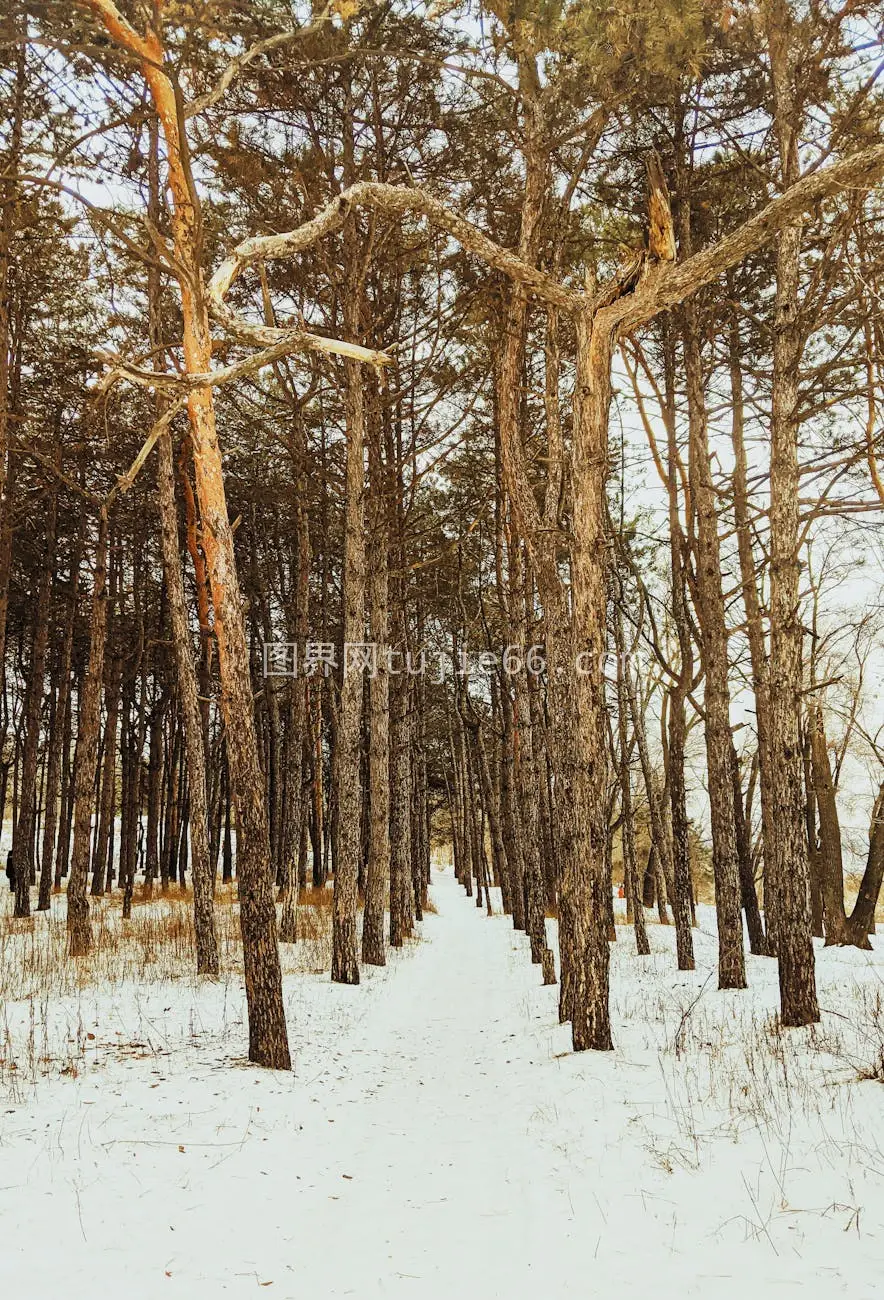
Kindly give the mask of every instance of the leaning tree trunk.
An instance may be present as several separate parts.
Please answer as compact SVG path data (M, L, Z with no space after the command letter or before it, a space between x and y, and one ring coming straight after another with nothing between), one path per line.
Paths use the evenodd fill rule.
M882 782L875 800L870 821L868 857L857 898L848 923L849 941L859 948L870 948L868 936L874 932L876 906L884 878L884 782Z

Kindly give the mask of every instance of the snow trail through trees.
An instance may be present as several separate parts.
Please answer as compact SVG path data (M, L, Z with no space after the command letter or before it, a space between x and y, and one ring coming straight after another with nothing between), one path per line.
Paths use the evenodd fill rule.
M620 1296L772 1297L793 1294L800 1278L817 1294L871 1297L882 1251L882 1158L874 1141L859 1161L858 1146L876 1111L879 1084L856 1084L842 1067L840 1086L822 1095L806 1030L786 1037L780 1062L763 1024L776 999L775 964L751 957L753 992L718 993L708 978L717 947L707 908L695 937L699 969L683 976L672 969L672 930L651 926L652 957L639 961L626 929L612 949L612 1011L618 1031L616 1053L574 1055L556 1016L556 989L542 987L522 936L503 915L489 918L464 897L449 871L433 873L437 913L424 921L422 938L353 988L302 975L285 979L294 1074L260 1071L222 1058L240 1047L244 997L233 985L189 984L85 993L71 1010L96 1037L95 1065L73 1078L45 1080L16 1107L9 1101L0 1131L0 1215L15 1207L21 1230L0 1253L0 1292L35 1300L121 1294L136 1300L268 1294L287 1297L572 1297L615 1289ZM873 954L820 952L824 1005L841 1005L882 971ZM793 1116L780 1124L776 1079L788 1074ZM699 995L677 1056L671 1047L684 1008Z

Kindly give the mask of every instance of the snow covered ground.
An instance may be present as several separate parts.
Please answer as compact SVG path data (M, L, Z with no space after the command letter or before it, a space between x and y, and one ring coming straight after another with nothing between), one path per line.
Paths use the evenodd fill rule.
M884 1084L857 1078L876 1065L884 1039L881 955L835 950L818 954L823 1024L817 1031L775 1032L775 963L750 958L750 991L719 994L712 973L715 938L708 909L695 936L699 970L688 976L674 972L671 932L652 925L653 956L640 962L625 927L611 953L615 1053L574 1055L556 1016L557 989L544 988L509 920L476 910L447 872L437 872L423 936L353 990L303 972L285 979L295 1069L289 1077L244 1065L243 995L237 979L202 986L191 980L87 988L52 1001L8 1004L1 1010L10 1048L31 1054L0 1079L0 1295L38 1300L107 1296L196 1300L269 1294L293 1300L460 1297L479 1300L615 1295L739 1300L798 1295L872 1300L884 1275ZM40 1055L55 1063L44 1078Z

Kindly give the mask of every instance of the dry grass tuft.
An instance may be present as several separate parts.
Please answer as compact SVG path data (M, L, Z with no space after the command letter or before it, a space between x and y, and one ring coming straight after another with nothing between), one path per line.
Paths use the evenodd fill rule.
M74 960L69 957L64 905L54 902L52 911L17 920L8 915L0 918L0 1000L15 1001L31 998L68 996L94 984L117 986L126 982L151 983L182 980L195 972L195 946L191 891L175 888L165 894L155 891L152 896L139 891L129 920L122 920L120 896L91 900L92 946L88 956ZM309 890L303 892L299 908L298 943L281 947L284 972L325 970L331 959L331 890ZM235 886L218 887L214 914L222 974L242 974L242 948Z

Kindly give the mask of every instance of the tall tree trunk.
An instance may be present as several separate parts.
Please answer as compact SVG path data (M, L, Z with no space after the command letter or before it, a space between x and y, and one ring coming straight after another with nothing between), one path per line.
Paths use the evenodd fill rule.
M73 713L72 696L69 691L67 710L64 721L64 731L62 741L62 765L60 807L60 823L53 884L60 889L62 880L68 875L71 839L73 822L74 784L72 773L72 757ZM81 699L83 676L82 669L76 672L77 699Z
M825 942L827 946L848 943L848 924L844 904L843 865L840 826L828 753L822 710L817 703L810 711L807 720L810 736L811 766L815 798L819 816L821 880L822 884Z
M799 547L798 380L803 347L798 300L801 241L801 223L786 224L778 234L776 258L776 298L774 312L771 431L770 514L770 707L771 801L776 810L774 889L775 944L778 955L781 1017L785 1026L799 1026L819 1021L810 915L808 850L804 832L801 759L802 631L799 603ZM796 181L799 174L796 109L793 93L794 58L791 15L785 0L767 0L765 14L775 105L775 123L784 189Z
M530 695L531 686L528 662L530 581L527 566L523 563L521 542L510 534L509 546L511 597L517 612L513 624L515 644L520 647L520 662L515 677L515 695L512 720L514 767L514 791L520 814L525 892L525 920L531 946L532 963L544 964L547 974L552 964L546 935L542 832L540 809L540 786L546 780L545 759L542 753L542 739L533 725Z
M391 663L398 665L390 686L390 945L398 948L412 931L413 919L410 850L411 837L410 820L411 761L409 727L409 679L406 666L409 649L406 603L407 595L406 552L403 510L403 462L400 424L397 416L394 429L391 423L386 430L388 471L394 480L389 502L390 524Z
M636 948L639 955L648 955L650 951L636 861L635 835L627 725L629 701L625 677L627 667L621 610L617 605L614 614L615 642L617 657L617 713L619 753L619 774L621 794L621 833L626 894L632 901Z
M363 697L363 671L358 652L364 641L365 587L365 547L363 508L365 465L364 399L360 366L349 359L345 363L346 379L347 448L346 464L343 595L343 655L340 700L334 762L338 830L334 885L332 981L350 984L359 984L359 951L357 939L357 905L361 815L360 744ZM348 650L352 645L357 652L351 663Z
M300 855L302 840L306 845L305 828L307 813L302 797L304 752L308 742L308 681L297 675L291 683L288 725L289 729L286 784L289 808L286 823L286 841L283 852L283 884L281 894L280 940L291 944L297 940L297 917L300 887ZM307 452L303 420L298 409L297 426L291 446L296 488L296 571L293 618L291 628L298 669L304 662L309 624L310 565L311 557L308 508L306 499L307 471Z
M102 760L99 778L98 811L98 823L92 858L92 878L91 893L93 897L101 896L105 890L109 847L114 816L116 787L117 739L122 664L119 656L115 653L110 661L105 690L106 719Z
M265 792L258 756L247 645L211 388L193 389L188 402L204 546L214 609L231 784L237 803L237 869L249 1029L249 1059L261 1065L289 1070L290 1066L278 946ZM100 17L113 40L137 58L153 99L165 138L169 185L172 196L171 224L181 297L185 367L188 374L204 374L212 368L210 331L203 276L201 212L175 90L165 65L165 52L158 33L150 27L142 38L119 13L111 0L88 0L89 7Z
M810 736L806 727L802 757L805 800L805 825L809 860L812 935L823 939L824 933L823 897L821 856L817 834L817 809L813 779L810 748Z
M369 803L370 817L368 858L362 936L362 961L374 965L385 965L384 936L385 901L388 895L390 874L390 783L389 715L390 693L388 653L389 647L388 614L388 542L386 490L379 412L373 408L369 420L370 522L371 556L369 602L370 636L376 658L375 670L369 684Z
M164 575L175 658L179 701L187 762L196 957L198 974L216 976L219 972L219 958L213 911L214 869L209 850L207 790L203 722L199 699L199 689L193 661L182 568L175 497L175 473L171 435L167 429L159 437L157 447L157 500L159 513ZM149 272L149 300L151 345L157 351L162 345L159 275L152 267ZM151 131L150 192L151 219L159 226L160 200L158 157L158 133L155 123Z
M31 659L24 710L24 740L22 758L22 798L13 832L12 865L15 888L15 917L25 917L30 914L30 889L33 860L31 847L35 829L37 769L46 661L50 624L50 607L55 559L57 516L57 496L53 489L50 504L44 562L41 573L35 609Z
M767 943L755 886L752 857L751 839L744 806L738 755L732 741L730 754L736 839L741 895L752 955L768 955Z
M6 653L7 619L12 551L12 518L14 487L14 471L9 439L10 417L17 415L20 380L20 349L14 347L16 327L13 299L12 246L19 215L19 175L21 164L27 71L26 20L23 15L13 20L15 36L15 81L7 150L3 159L3 178L0 182L0 699L3 705L3 713L0 719L0 751L3 747L7 722L6 695Z
M107 619L107 566L108 522L106 509L101 508L96 548L91 608L89 661L79 698L77 746L74 775L74 834L67 893L67 925L70 955L85 956L91 946L91 929L87 888L96 771L98 754L101 698Z
M574 1050L612 1048L608 999L609 971L606 853L607 722L603 681L606 617L607 571L605 486L608 464L608 433L613 335L602 311L595 318L587 312L577 314L577 359L572 457L574 506L573 512L572 583L573 615L576 634L571 641L573 656L565 678L570 689L565 709L577 712L565 729L566 795L569 787L574 801L575 824L564 865L559 903L569 914L570 940L572 944L570 1014Z
M678 970L693 970L695 966L691 929L693 892L691 879L685 767L687 735L686 701L692 685L693 671L693 649L686 594L686 545L681 519L678 488L680 468L675 413L675 341L673 331L667 327L664 331L665 422L667 435L668 508L670 539L670 588L673 618L679 650L678 675L670 688L668 702L668 774L672 840L675 926Z
M697 609L701 633L705 687L704 697L706 751L718 938L718 984L721 989L746 988L741 904L730 757L731 745L728 675L728 640L723 589L716 494L712 477L696 307L692 300L684 306L684 351L689 413L689 478L697 522Z
M741 347L737 317L733 312L729 340L732 417L731 429L734 452L733 484L734 494L734 509L743 600L755 698L762 828L762 842L765 887L764 896L767 925L763 955L773 955L775 888L767 889L768 866L774 862L775 816L771 798L770 713L769 670L751 537L746 453L744 435L742 367L740 363Z
M60 795L64 795L64 788L58 789L63 772L64 746L69 740L69 724L71 668L80 568L85 528L85 513L71 548L70 569L70 592L66 602L63 644L56 669L57 687L55 719L50 738L46 782L46 803L44 821L39 892L37 911L49 910L53 880L53 867Z
M174 493L175 478L171 436L165 431L157 442L157 498L160 517L163 563L177 674L178 695L188 772L188 799L197 973L214 976L219 973L219 959L213 907L214 869L209 850L205 758L201 709L199 705L197 676L193 661L178 538L178 524Z

